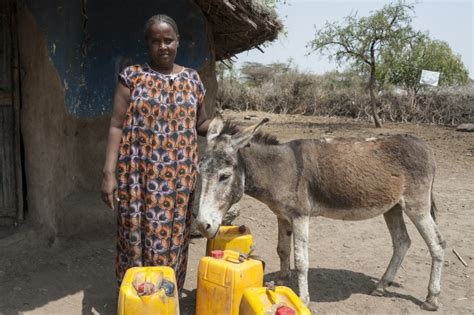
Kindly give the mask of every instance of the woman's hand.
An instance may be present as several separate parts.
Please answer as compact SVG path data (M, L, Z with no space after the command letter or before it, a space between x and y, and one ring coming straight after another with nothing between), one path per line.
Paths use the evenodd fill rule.
M104 174L101 190L102 195L102 199L106 204L109 208L113 209L113 203L114 197L118 202L118 195L117 190L118 186L117 184L117 180L114 174Z

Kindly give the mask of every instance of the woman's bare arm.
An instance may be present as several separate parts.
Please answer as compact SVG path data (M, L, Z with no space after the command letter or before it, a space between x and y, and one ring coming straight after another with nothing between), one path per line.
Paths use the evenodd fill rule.
M125 118L126 113L130 96L130 90L121 83L118 83L114 94L113 103L113 111L109 130L105 162L103 170L102 195L103 200L109 207L113 209L113 198L116 194L117 186L117 181L115 175L119 149L122 133L123 122Z
M206 113L204 104L200 104L197 115L197 125L196 127L198 135L205 137L207 134L208 129L210 121L208 118L207 113Z

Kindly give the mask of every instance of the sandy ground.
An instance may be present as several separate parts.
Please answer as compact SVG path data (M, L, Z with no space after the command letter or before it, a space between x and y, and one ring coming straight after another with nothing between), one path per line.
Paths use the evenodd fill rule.
M383 129L374 129L370 123L346 119L280 115L253 112L241 113L226 111L224 117L236 120L239 124L248 125L266 116L271 119L265 130L276 135L282 142L297 138L313 138L352 135L373 136L382 133L412 133L425 140L433 147L438 165L438 171L435 183L435 197L439 208L438 219L440 228L448 243L442 286L440 313L453 314L474 313L474 245L474 134L456 132L453 128L410 124L386 124ZM418 307L426 297L431 259L425 244L411 222L406 219L412 245L396 278L397 285L390 288L390 294L384 297L374 297L369 294L387 266L391 256L391 240L382 216L368 221L345 222L316 217L311 220L309 286L312 312L322 314L335 313L412 314L425 313ZM61 237L51 246L46 246L29 228L23 228L0 231L0 276L0 314L112 314L116 313L115 286L113 266L115 246L113 228ZM241 213L235 223L250 226L257 246L257 254L263 257L267 263L265 281L276 279L280 263L276 253L277 233L277 219L266 206L245 195L240 203ZM185 294L181 301L181 314L194 314L194 302L196 290L196 271L198 262L205 250L205 240L197 238L192 240ZM97 199L97 192L85 193L70 206L89 216L97 211L113 220L113 216ZM453 253L454 248L468 264L466 268ZM296 281L290 281L288 285L297 291ZM242 119L250 113L253 117L251 121Z

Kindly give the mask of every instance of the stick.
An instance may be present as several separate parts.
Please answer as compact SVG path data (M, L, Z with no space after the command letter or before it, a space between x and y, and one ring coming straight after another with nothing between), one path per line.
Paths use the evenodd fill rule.
M406 270L402 264L400 265L402 269L406 272Z
M457 251L453 248L452 250L453 252L466 268L468 266L467 264Z

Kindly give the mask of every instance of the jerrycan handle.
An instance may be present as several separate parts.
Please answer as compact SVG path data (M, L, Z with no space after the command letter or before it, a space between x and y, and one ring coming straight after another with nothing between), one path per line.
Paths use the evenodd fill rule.
M226 261L228 261L232 263L241 263L245 261L245 257L243 255L238 252L230 250L224 250L226 251L218 250L212 250L210 256L213 258L218 259L222 259Z
M242 259L242 261L249 259L257 260L261 262L262 264L262 268L264 272L265 270L266 264L263 258L260 256L252 254L253 250L254 250L254 246L253 245L248 255L240 253L240 259Z
M230 232L244 234L248 232L249 230L245 225L241 225L239 226L232 226L228 228L229 233Z
M225 251L224 260L234 263L242 263L245 261L245 257L240 253L236 251L231 250L227 250Z
M265 283L266 287L265 293L266 291L267 296L271 303L273 305L278 303L278 299L276 294L275 291L275 285L273 281Z

